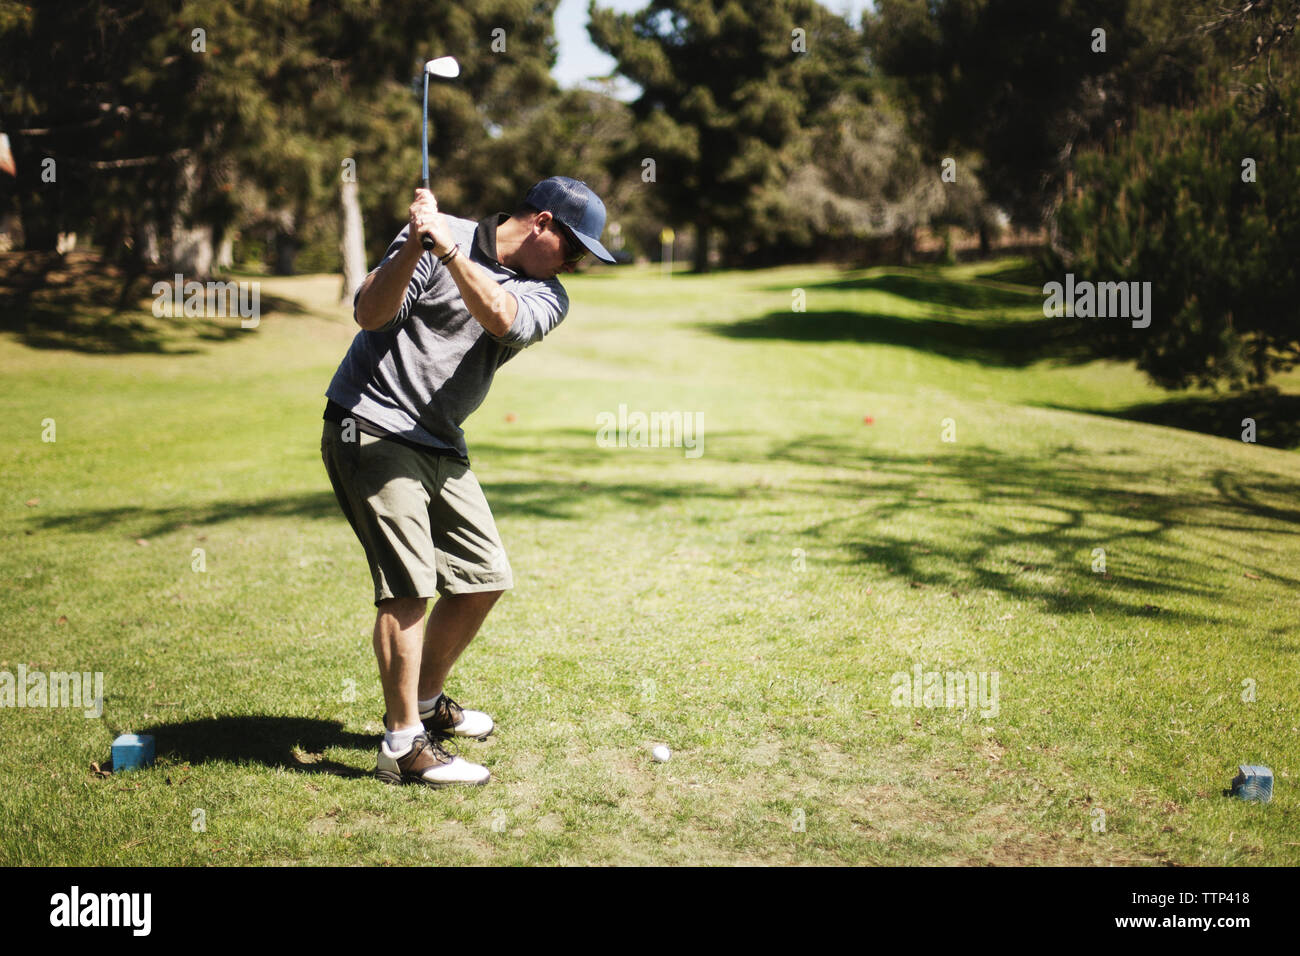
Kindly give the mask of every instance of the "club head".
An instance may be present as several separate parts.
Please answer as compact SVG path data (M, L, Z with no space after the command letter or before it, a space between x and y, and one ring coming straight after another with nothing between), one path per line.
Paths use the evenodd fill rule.
M460 68L456 59L451 56L444 56L425 62L424 73L443 78L453 78L459 76Z

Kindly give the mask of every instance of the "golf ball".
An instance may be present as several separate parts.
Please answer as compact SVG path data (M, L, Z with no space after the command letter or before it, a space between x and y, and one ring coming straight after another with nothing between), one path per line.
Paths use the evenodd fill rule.
M664 745L658 745L653 748L652 754L655 760L660 763L667 762L671 756L669 748Z

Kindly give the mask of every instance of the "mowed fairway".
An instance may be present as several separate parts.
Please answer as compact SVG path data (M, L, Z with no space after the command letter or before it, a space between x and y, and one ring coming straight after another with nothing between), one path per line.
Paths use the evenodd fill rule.
M458 748L493 772L488 787L435 791L372 781L383 706L371 648L372 590L361 549L334 502L318 453L324 389L355 331L333 276L262 280L262 297L283 300L252 332L227 319L163 354L126 350L114 356L43 347L30 335L0 336L2 670L103 672L104 717L90 720L78 708L0 708L0 863L56 865L443 864L1300 864L1300 658L1300 458L1293 452L1098 414L1168 398L1126 365L1083 361L1060 328L1043 320L1037 288L1012 285L1007 264L844 273L825 266L666 279L647 269L568 279L574 308L556 333L506 366L467 429L472 460L496 514L517 579L451 677L452 696L497 718L497 735ZM620 410L700 415L702 450L599 446L597 417ZM894 685L915 670L982 674L995 699L899 706ZM103 778L89 772L121 730L155 735L156 768ZM1267 807L1221 796L1240 762L1271 766L1277 794ZM673 749L667 764L650 759L656 742ZM55 420L56 442L42 442L43 420Z

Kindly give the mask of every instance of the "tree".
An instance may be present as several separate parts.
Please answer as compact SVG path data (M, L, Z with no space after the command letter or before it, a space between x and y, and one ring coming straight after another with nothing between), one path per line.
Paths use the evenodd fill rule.
M646 9L631 15L599 9L592 0L589 30L594 44L617 59L619 72L641 86L642 94L632 105L637 130L622 157L640 170L645 159L654 160L653 189L671 220L695 225L695 269L707 269L710 235L720 230L728 260L734 262L762 241L763 194L785 178L780 152L802 128L841 91L866 84L867 64L860 37L845 20L809 0L777 0L749 7L735 0L653 0Z
M419 167L419 102L409 83L432 52L452 52L462 61L462 77L431 104L432 162L454 173L440 196L453 209L463 197L479 197L494 173L473 160L515 111L554 93L548 70L555 57L551 21L556 1L485 0L472 6L425 0L342 0L329 4L284 0L137 0L70 0L66 4L28 6L0 2L0 82L9 94L0 107L0 124L12 137L20 178L14 189L32 242L51 245L54 232L88 225L112 255L131 249L133 258L156 245L160 258L189 272L204 272L220 239L235 229L272 230L278 267L291 270L294 253L321 228L337 229L341 162L354 159L362 208L386 225L403 222ZM43 158L57 163L57 182L40 181ZM379 229L378 249L386 245L392 231Z
M982 155L989 196L1021 221L1037 225L1047 218L1062 189L1075 151L1116 135L1142 106L1181 103L1203 92L1209 47L1186 3L1169 0L1046 0L1030 3L1013 0L880 0L865 26L876 64L897 81L916 119L915 130L935 158L960 150Z
M1300 17L1300 1L1268 10L1251 17L1250 3L1204 21L1221 53L1235 57L1235 68L1223 72L1218 88L1200 104L1181 109L1142 110L1130 133L1079 157L1073 190L1058 212L1059 240L1056 265L1101 280L1150 281L1151 324L1141 330L1114 323L1102 326L1095 342L1099 354L1132 359L1164 387L1262 385L1275 373L1300 363L1300 270L1295 257L1300 245L1300 174L1294 160L1300 153L1300 121L1294 106L1300 99L1300 74L1289 38Z
M905 262L912 257L916 231L938 221L977 230L986 227L991 216L977 170L977 158L961 155L950 180L944 180L942 164L926 160L922 146L912 136L903 112L880 93L869 104L843 94L795 142L789 153L789 182L774 192L773 229L802 229L793 239L802 244L885 237L897 240L899 254Z

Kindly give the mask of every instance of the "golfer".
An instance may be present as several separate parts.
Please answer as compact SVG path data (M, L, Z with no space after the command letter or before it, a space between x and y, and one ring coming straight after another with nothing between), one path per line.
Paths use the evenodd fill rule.
M557 175L534 185L513 214L499 213L477 222L440 214L433 193L417 188L408 226L394 239L381 263L364 280L354 300L354 317L360 328L328 388L321 452L336 498L363 547L373 580L377 612L373 640L387 711L375 775L386 783L485 784L490 771L448 752L440 741L453 736L485 739L495 725L486 713L461 707L444 692L447 675L503 592L512 586L512 571L485 496L470 466L462 423L484 400L498 368L524 348L542 340L564 319L570 303L556 275L572 271L588 252L607 262L615 261L600 241L606 213L601 199L582 182ZM421 235L432 237L432 251L422 249ZM437 600L425 621L428 600Z

